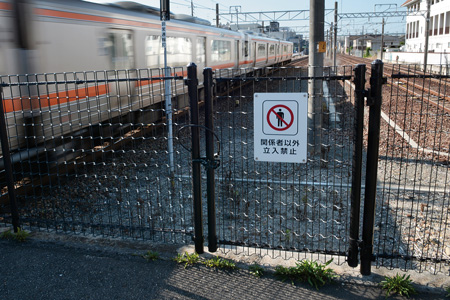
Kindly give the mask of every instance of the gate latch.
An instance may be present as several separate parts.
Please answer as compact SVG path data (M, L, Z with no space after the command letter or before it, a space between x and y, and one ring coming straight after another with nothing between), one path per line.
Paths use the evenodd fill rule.
M195 162L200 162L205 168L206 169L217 169L220 165L220 159L214 158L216 159L210 160L206 157L202 157L200 158L192 161ZM213 156L218 157L217 153Z

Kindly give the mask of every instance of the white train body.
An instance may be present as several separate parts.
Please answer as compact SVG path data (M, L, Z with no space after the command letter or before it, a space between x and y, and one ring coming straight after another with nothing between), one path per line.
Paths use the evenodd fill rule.
M4 75L17 74L47 74L37 76L35 81L44 80L105 79L109 72L87 74L82 72L89 70L135 70L116 74L146 77L142 70L161 68L165 65L161 40L161 22L158 15L117 7L84 2L79 0L30 0L23 4L15 5L13 1L0 0L0 74L3 82L10 80ZM3 92L11 150L26 148L31 134L35 140L33 144L38 145L45 141L150 105L163 100L152 97L142 98L135 96L154 88L148 83L136 83L134 91L120 91L121 85L106 82L84 85L80 88L73 84L66 84L62 89L56 84L30 88L24 93L24 87L5 88ZM197 65L200 79L203 67L215 69L261 67L284 64L292 59L293 44L289 42L172 19L166 22L168 67L185 67L192 62ZM37 124L32 133L26 132L29 123ZM183 71L175 75L187 75ZM164 92L152 91L156 95Z

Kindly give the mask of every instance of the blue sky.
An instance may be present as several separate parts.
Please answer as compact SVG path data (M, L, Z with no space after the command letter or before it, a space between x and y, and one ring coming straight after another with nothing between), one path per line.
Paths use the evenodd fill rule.
M214 24L216 3L219 4L220 13L226 13L233 12L237 9L242 12L278 11L299 10L308 10L310 1L306 0L297 1L287 0L279 0L275 1L263 0L221 0L217 1L209 0L192 0L194 7L194 16L208 20ZM387 10L406 10L400 6L405 1L381 0L338 0L338 9L339 13L369 12L381 12ZM356 19L342 18L338 24L341 29L339 33L344 35L353 34L357 34L362 32L369 33L381 33L381 18L360 18ZM387 24L385 28L385 33L400 33L405 31L405 20L402 18L391 18L386 20ZM191 15L191 0L171 0L171 11L175 13ZM308 21L294 21L290 22L280 22L280 26L287 26L292 28L296 31L308 35ZM160 0L135 0L133 1L160 8ZM326 28L330 27L330 22L334 22L334 14L331 12L326 15ZM325 9L334 9L335 0L325 0ZM88 1L101 3L108 2L114 2L114 0L88 0Z

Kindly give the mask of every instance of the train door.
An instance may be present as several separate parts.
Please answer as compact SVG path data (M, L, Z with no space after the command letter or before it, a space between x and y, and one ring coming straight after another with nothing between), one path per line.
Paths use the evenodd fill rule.
M243 47L242 51L243 51L242 55L245 67L248 67L249 61L250 60L249 57L250 53L249 48L250 47L249 40L249 36L246 34L245 34Z
M134 60L133 36L132 31L128 30L111 29L108 33L109 47L109 52L111 68L115 70L134 69L135 65Z
M108 47L108 52L112 71L108 72L108 76L112 81L108 87L110 96L105 104L107 106L100 109L103 111L108 111L108 115L103 115L99 118L103 120L118 117L121 124L131 123L128 117L131 117L124 112L131 110L130 109L133 105L133 101L134 97L130 97L130 95L135 95L136 91L133 86L125 81L116 81L114 80L126 78L133 75L135 67L134 42L133 31L120 29L109 29L107 33ZM102 136L108 136L114 134L114 128L106 126L102 127Z
M278 42L276 46L276 58L277 62L280 62L281 61L280 52L280 42Z
M198 78L203 78L203 69L211 62L207 62L206 47L206 37L197 37L196 46L196 56L194 62L196 63L197 67L198 74Z
M241 43L238 39L236 42L236 60L235 67L238 68L239 68L239 66L241 55Z
M256 61L257 53L257 49L256 42L253 42L252 45L252 62L253 60L252 66L255 67L256 67Z

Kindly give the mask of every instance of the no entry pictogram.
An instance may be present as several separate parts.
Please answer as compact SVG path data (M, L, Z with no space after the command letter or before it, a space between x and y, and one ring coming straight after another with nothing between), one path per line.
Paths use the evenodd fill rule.
M298 104L296 101L290 100L281 101L269 99L262 102L262 114L260 117L262 121L262 126L264 134L287 135L296 135L298 131Z
M294 114L291 109L287 106L285 105L279 104L270 108L267 114L267 122L269 126L273 129L277 131L284 131L290 128L294 122ZM276 124L274 124L275 122L276 120Z

